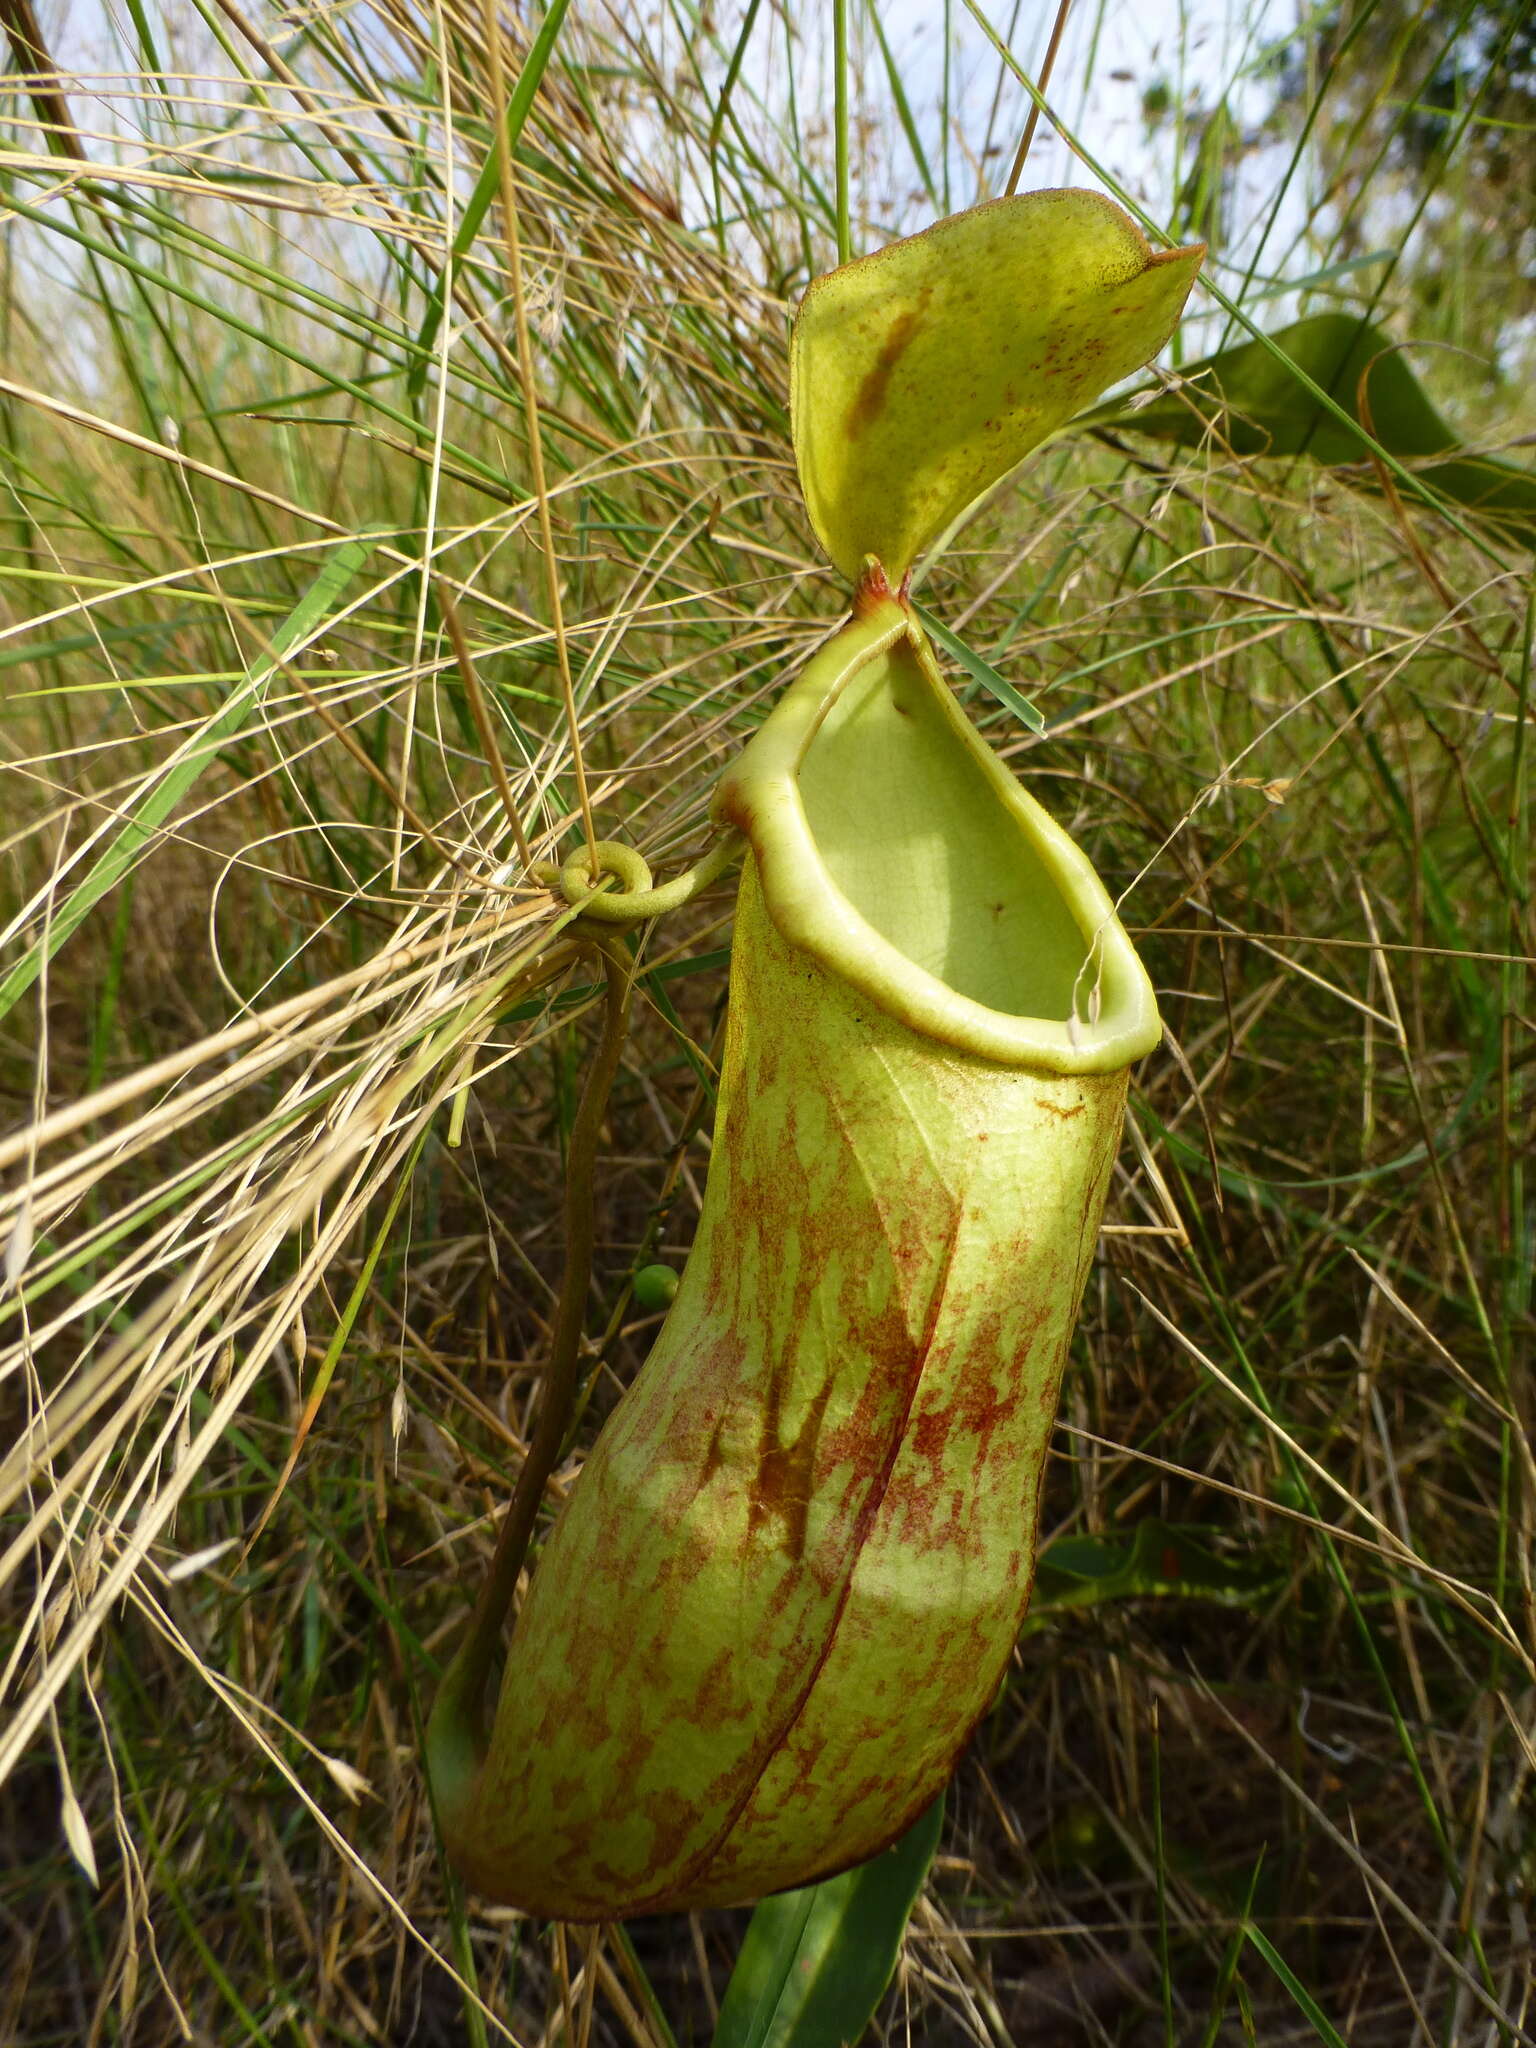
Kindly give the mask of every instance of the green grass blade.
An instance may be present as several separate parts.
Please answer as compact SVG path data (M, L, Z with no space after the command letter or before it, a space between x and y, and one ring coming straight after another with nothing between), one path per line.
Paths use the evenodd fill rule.
M1261 1849L1249 1879L1243 1909L1243 1916L1226 1945L1211 2001L1210 2016L1199 2048L1215 2048L1222 2029L1228 2000L1231 1995L1251 1916L1266 1852Z
M924 628L937 644L983 688L1010 711L1032 732L1044 733L1046 725L1045 718L1036 705L1019 692L925 607L914 604L913 608Z
M881 21L878 0L870 0L869 16L880 50L892 102L926 193L938 214L944 211L903 81Z
M447 282L453 267L473 251L480 231L499 187L499 148L489 149L458 221L452 249L452 262L442 271L416 339L417 359L410 386L414 392L424 384L433 343L443 319ZM550 60L571 0L553 0L508 98L501 147L514 152Z
M712 153L717 148L730 108L731 100L760 7L760 0L749 0L740 30L730 58L709 132L708 145Z
M1258 1927L1249 1921L1244 1930L1247 1940L1255 1949L1284 1987L1326 2048L1348 2048L1348 2044L1323 2013L1310 1993Z
M271 655L250 666L222 710L152 784L85 877L53 915L45 929L0 983L0 1017L6 1015L99 901L137 864L226 741L242 726L259 702L278 661L305 645L325 623L339 594L361 569L372 550L373 540L364 538L340 545L297 605L271 636Z

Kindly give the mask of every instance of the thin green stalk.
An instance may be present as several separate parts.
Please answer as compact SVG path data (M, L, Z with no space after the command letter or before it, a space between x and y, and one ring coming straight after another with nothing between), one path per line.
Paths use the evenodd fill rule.
M835 176L836 233L839 265L848 262L852 255L849 189L849 138L847 0L834 0L833 29Z

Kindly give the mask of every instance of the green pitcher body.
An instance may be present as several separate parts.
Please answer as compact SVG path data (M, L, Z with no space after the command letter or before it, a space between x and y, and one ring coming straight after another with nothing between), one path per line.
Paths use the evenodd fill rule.
M748 834L717 1121L703 1214L678 1294L648 1362L608 1423L539 1560L502 1680L492 1735L456 1858L473 1883L530 1911L576 1921L736 1902L862 1861L895 1837L933 1797L996 1690L1029 1598L1046 1443L1120 1134L1128 1060L1158 1033L1150 988L1086 860L983 747L953 703L905 606L879 595L787 695L727 780L716 809Z

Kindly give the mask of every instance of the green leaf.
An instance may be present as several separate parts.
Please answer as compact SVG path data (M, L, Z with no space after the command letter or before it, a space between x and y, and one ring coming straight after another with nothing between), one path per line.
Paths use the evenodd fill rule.
M753 1912L721 2009L712 2048L837 2048L860 2040L889 1983L912 1908L921 1890L940 1838L944 1804L942 1794L904 1835L880 1856L827 1881L762 1900Z
M796 319L790 355L793 433L801 483L814 528L835 565L854 581L867 554L878 556L893 584L1028 454L1096 394L1150 360L1170 334L1198 269L1204 250L1154 252L1126 213L1097 193L1064 189L990 201L814 280Z
M934 641L979 684L1015 715L1030 730L1039 734L1045 730L1045 719L1035 704L1020 693L981 657L924 607L914 604L913 609L925 629Z
M1206 357L1181 371L1182 388L1139 405L1143 392L1117 398L1082 416L1079 426L1116 422L1137 433L1182 445L1198 445L1214 427L1222 439L1241 457L1306 457L1328 466L1371 465L1367 432L1395 459L1416 464L1415 476L1433 491L1517 536L1536 537L1536 473L1501 459L1470 455L1428 397L1401 349L1385 331L1357 315L1334 312L1309 317L1262 340L1249 340ZM1350 416L1347 423L1326 410L1295 376L1299 369ZM1361 468L1353 480L1377 489L1375 467Z
M270 656L252 665L231 692L222 710L181 746L161 772L149 781L130 808L125 821L81 881L55 910L42 933L0 982L0 1018L15 1004L98 902L142 859L211 761L258 705L277 664ZM271 633L272 656L286 660L327 625L335 599L368 559L375 541L370 536L339 545L297 606Z
M1251 1606L1273 1595L1284 1579L1283 1569L1246 1562L1236 1563L1215 1554L1192 1535L1150 1516L1127 1539L1081 1536L1059 1538L1043 1552L1038 1566L1029 1626L1054 1611L1099 1605L1114 1600L1151 1597L1192 1597L1234 1606Z

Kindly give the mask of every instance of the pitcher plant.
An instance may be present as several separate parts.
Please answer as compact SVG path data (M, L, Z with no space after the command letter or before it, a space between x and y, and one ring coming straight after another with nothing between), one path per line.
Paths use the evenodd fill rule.
M827 556L855 584L851 615L795 681L719 784L712 816L743 857L717 1122L697 1239L651 1356L605 1427L538 1560L487 1725L483 1699L528 1530L521 1529L444 1682L428 1734L434 1793L454 1862L480 1890L534 1913L578 1921L742 1902L834 1873L881 1850L933 1799L998 1688L1029 1599L1043 1468L1068 1349L1118 1148L1129 1067L1161 1034L1152 987L1089 860L980 739L945 681L907 596L913 569L1028 452L1164 344L1204 252L1155 253L1117 206L1085 191L999 199L834 271L808 289L791 342L792 429L805 502ZM613 859L620 890L577 899L612 922L666 907L633 856ZM616 1062L623 999L611 993L604 1057Z

